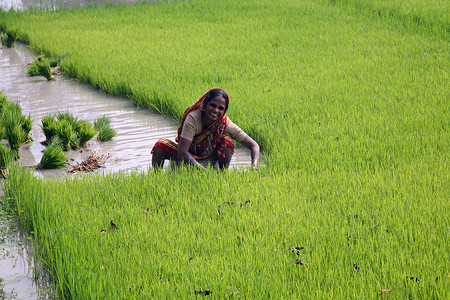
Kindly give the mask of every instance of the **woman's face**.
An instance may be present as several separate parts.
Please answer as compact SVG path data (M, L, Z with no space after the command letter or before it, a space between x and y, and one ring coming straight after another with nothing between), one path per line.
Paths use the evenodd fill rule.
M210 124L215 121L223 117L223 116L225 112L226 105L226 101L223 97L219 95L211 99L207 104L205 108L204 117L206 122Z

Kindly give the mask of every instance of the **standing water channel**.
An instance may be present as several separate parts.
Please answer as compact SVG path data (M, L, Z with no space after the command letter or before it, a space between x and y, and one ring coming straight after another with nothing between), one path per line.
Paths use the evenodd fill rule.
M92 122L98 117L105 115L111 118L111 126L118 132L111 142L90 141L87 151L71 151L66 155L72 163L81 162L93 151L111 154L110 158L98 172L104 173L121 171L128 172L135 170L145 172L149 170L151 161L150 150L160 137L175 139L178 123L172 119L146 110L136 108L129 99L111 96L63 75L56 75L56 81L48 81L42 77L31 77L27 75L27 65L38 55L32 52L27 45L17 42L15 48L0 48L0 91L7 96L9 101L19 103L24 114L33 118L33 128L31 132L33 142L22 146L20 150L21 158L20 163L25 166L37 166L45 148L41 143L46 138L39 125L43 115L68 111L78 118ZM16 220L4 210L4 203L0 200L0 299L56 299L47 274L33 254L33 240L27 230L22 230ZM250 155L247 149L237 148L229 168L247 167L251 164ZM44 3L46 1L20 1L8 0L2 4L10 7L0 6L0 9L22 9ZM67 173L68 167L58 170L35 171L36 176L51 178L74 175ZM5 196L0 189L0 199ZM165 169L169 165L166 161Z

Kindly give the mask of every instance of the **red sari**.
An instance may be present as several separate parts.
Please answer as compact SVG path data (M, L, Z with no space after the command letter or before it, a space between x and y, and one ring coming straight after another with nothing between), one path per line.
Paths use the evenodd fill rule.
M225 133L225 129L230 121L228 117L224 115L221 119L217 120L210 125L197 135L194 136L189 152L196 160L203 160L211 158L217 151L219 159L225 159L225 148L227 147L231 148L234 155L234 146L231 137L228 133ZM155 147L160 148L176 157L178 153L178 143L180 138L183 125L186 118L189 113L196 110L201 110L203 107L203 102L209 92L208 91L196 102L192 105L184 112L175 142L161 137L154 146L151 152L153 154Z

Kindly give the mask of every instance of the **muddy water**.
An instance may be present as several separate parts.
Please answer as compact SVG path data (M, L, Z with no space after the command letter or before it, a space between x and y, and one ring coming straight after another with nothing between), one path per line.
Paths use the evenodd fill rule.
M0 201L0 299L55 299L55 298L48 274L44 272L40 261L34 257L33 250L33 243L28 231L22 229L12 216L3 210L2 204Z

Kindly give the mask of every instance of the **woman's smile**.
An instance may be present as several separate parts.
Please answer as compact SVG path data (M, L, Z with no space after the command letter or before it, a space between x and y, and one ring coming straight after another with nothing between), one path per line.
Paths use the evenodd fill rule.
M204 124L205 126L209 126L211 124L215 121L222 118L225 112L226 105L226 101L222 96L218 96L216 97L211 99L207 104L205 108L204 115Z

